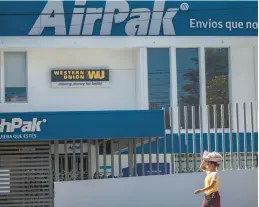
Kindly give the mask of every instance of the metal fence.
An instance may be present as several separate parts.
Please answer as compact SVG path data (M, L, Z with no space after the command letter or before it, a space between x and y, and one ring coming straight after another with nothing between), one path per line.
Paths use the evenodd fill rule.
M143 176L182 173L195 172L199 171L199 164L201 160L201 156L204 150L217 151L223 154L223 160L220 164L219 170L245 169L258 167L258 154L257 103L244 103L240 104L218 105L204 107L198 106L180 106L163 109L165 112L165 137L118 139L88 140L79 140L55 141L51 143L52 149L52 155L53 177L55 181L81 180L90 179L113 178L136 176Z

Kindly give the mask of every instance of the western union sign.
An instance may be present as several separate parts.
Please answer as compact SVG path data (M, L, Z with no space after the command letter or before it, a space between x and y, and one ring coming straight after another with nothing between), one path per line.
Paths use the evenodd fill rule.
M107 69L102 69L84 70L80 70L74 69L76 70L51 70L51 81L52 87L86 87L103 86L107 86L110 84L109 79L109 70Z

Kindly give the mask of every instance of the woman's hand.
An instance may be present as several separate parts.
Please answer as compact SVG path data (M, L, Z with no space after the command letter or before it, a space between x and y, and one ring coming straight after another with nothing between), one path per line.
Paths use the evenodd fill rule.
M206 172L206 161L204 160L203 159L200 165L200 170L204 172Z
M194 191L194 194L198 194L202 192L202 190L200 189L198 189Z

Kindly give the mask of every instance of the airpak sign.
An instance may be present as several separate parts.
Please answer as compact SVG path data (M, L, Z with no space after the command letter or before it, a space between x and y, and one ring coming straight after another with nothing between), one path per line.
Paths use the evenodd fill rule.
M75 1L73 12L70 24L66 21L66 14L64 10L64 6L62 1L49 1L46 5L31 29L28 35L41 35L46 28L55 28L55 35L80 35L91 36L93 35L96 24L101 21L100 31L99 35L104 36L108 36L112 35L112 30L114 25L118 25L126 22L125 27L125 32L127 36L152 35L159 35L162 27L164 35L175 35L173 19L180 8L169 8L165 9L165 1L154 1L153 10L146 8L137 8L131 9L128 2L123 0L119 1L107 1L104 8L99 7L93 8L87 6L87 1L83 0L79 1ZM69 28L67 32L67 28Z
M201 1L159 0L144 0L140 1L130 0L126 1L109 0L105 1L99 0L66 0L50 1L42 0L20 1L0 0L0 24L1 22L0 36L108 36L118 36L122 37L131 36L222 36L258 36L258 1Z
M0 126L0 139L21 139L23 138L28 139L32 139L37 138L37 133L41 132L41 126L44 122L44 124L48 121L45 119L40 120L37 118L32 118L32 120L26 120L26 121L20 118L13 118L9 121L8 121L5 119L1 119Z
M51 83L52 87L84 87L107 86L110 84L109 79L109 70L107 69L103 69L83 70L79 70L73 69L75 70L52 70L51 73Z

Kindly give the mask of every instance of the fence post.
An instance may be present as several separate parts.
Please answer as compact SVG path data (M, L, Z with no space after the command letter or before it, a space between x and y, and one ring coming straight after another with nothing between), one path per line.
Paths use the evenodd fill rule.
M137 160L136 145L136 138L133 138L133 152L134 158L133 156L134 161L133 159L134 163L134 176L138 176L137 173Z
M182 169L181 156L181 152L182 150L181 145L182 147L181 140L181 132L180 117L180 107L178 106L177 114L178 124L178 144L179 142L178 147L179 152L178 154L179 168L179 172L180 174Z
M149 138L149 175L152 175L152 140L153 139Z
M188 113L187 109L188 110L187 106L184 106L184 118L185 134L185 139L186 155L186 169L188 173L190 169L189 168L189 147L188 132Z
M104 178L107 178L107 168L106 167L107 163L106 148L106 139L104 139L103 142L103 160L104 174Z
M133 142L132 144L133 139L128 139L128 159L129 173L129 177L133 176Z
M56 182L59 181L59 142L60 141L56 140L54 142L54 153L55 159L54 157L55 169L54 167L55 171L55 180Z
M96 161L96 179L97 179L101 178L99 176L99 143L97 138L95 141L95 147Z
M213 107L214 125L214 137L215 151L219 152L218 151L218 139L217 128L218 130L217 121L217 105L214 104Z
M83 155L83 144L84 144L82 139L80 139L80 179L83 180L84 178L84 171L83 167L84 165L83 160L84 162Z
M236 127L237 127L236 131L236 135L237 151L237 167L239 171L240 168L240 143L239 128L239 112L238 103L236 103Z
M225 152L226 154L225 149L225 143L226 145L225 140L225 122L224 117L225 119L224 114L224 106L225 105L221 104L221 121L222 137L222 145L223 161L223 170L225 170Z
M199 106L199 119L200 133L200 157L202 161L203 149L204 151L203 140L203 120L202 116L203 118L202 110L202 106Z
M88 155L87 157L87 161L86 165L87 163L87 167L88 173L87 173L88 175L88 179L92 179L92 159L91 152L92 154L91 145L91 140L88 140L87 145L88 149L87 152L88 150L87 155Z
M253 104L251 101L250 105L251 109L250 114L251 112L251 145L252 161L252 169L254 169L254 123L253 108Z
M210 128L210 107L211 106L207 105L207 131L208 129L207 136L208 134L207 139L208 152L209 151L211 151L211 143Z
M245 164L244 168L247 169L247 129L246 124L247 126L246 119L246 103L243 103L244 122L243 121L244 127L244 160Z
M110 142L111 146L111 175L113 179L114 177L114 139L110 139L111 144Z
M145 174L144 165L145 160L144 159L144 142L142 137L141 139L141 168L142 176L146 175Z
M191 110L192 112L192 133L193 149L193 159L194 173L196 170L196 152L197 154L196 145L196 135L195 131L196 127L195 118L195 106L192 106Z
M51 144L52 145L51 141L49 141L49 167L50 179L49 177L50 181L49 189L50 197L49 195L50 199L50 207L54 207L54 184L53 179L54 181L53 176L53 171L52 156L52 151L51 146L52 148Z
M164 112L164 160L165 174L167 174L167 136L166 131L167 127L166 122L167 121L166 118L166 110L167 109L163 108Z
M230 168L232 171L233 167L233 153L232 155L233 151L233 135L232 137L233 133L232 135L233 128L233 124L232 109L232 104L228 104L228 108L229 122L229 138L230 154Z
M173 123L174 125L173 116L173 109L174 108L170 107L170 117L171 123L170 121L171 126L170 124L171 129L170 131L171 135L170 133L171 137L171 162L172 174L176 173L175 172L175 167L174 152L174 128Z

